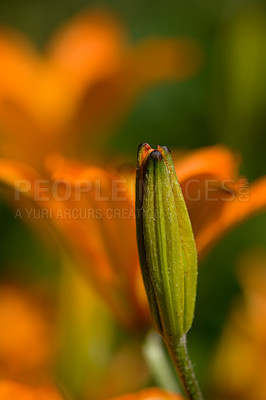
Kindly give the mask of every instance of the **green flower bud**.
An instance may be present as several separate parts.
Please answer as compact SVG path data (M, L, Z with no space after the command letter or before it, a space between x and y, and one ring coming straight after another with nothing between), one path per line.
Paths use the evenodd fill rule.
M143 279L150 306L152 317L157 331L164 337L168 344L179 341L182 336L190 329L194 315L197 281L197 253L191 223L169 150L166 146L154 150L147 144L141 144L138 150L138 155L136 185L136 216L138 249Z

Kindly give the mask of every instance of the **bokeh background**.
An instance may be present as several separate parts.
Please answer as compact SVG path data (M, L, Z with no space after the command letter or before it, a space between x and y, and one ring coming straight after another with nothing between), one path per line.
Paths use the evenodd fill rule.
M194 77L180 82L161 83L151 88L140 96L120 123L106 131L96 151L107 157L121 157L129 163L134 163L137 145L144 141L153 145L166 144L171 148L186 150L222 143L242 154L241 173L251 180L266 174L265 152L266 148L266 46L266 1L249 0L220 1L140 0L128 1L116 0L102 1L74 0L56 1L26 0L1 0L0 5L0 24L15 28L27 35L41 51L57 27L83 9L99 7L106 9L118 16L125 25L132 43L150 36L163 36L168 37L187 36L199 42L204 50L204 64ZM64 326L64 351L60 351L60 360L56 365L56 376L61 385L76 398L81 398L86 386L89 398L97 398L98 388L104 386L107 397L154 383L137 355L139 351L139 338L132 339L114 320L104 304L69 267L69 276L63 280L70 279L76 289L62 297L68 311L62 319ZM193 328L189 334L189 349L203 390L209 391L212 386L213 362L224 327L236 298L244 297L239 272L245 253L251 251L266 252L266 214L261 214L241 224L217 244L202 263L200 271L196 312ZM55 254L50 244L46 247L37 235L20 221L16 220L5 202L1 200L0 217L1 234L0 245L1 282L17 281L40 292L43 287L49 288L51 302L57 302L62 293L62 273L61 260ZM90 136L82 154L83 161L90 157ZM121 378L121 364L124 369L125 380ZM91 305L89 312L85 303ZM5 377L4 368L0 373ZM92 385L96 388L93 394ZM133 376L136 383L132 384Z

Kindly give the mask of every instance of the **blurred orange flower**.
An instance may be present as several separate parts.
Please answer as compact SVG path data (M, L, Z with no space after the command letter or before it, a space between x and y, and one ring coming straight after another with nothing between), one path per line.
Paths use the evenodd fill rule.
M109 400L181 400L184 398L179 395L169 393L160 389L154 388L150 388L152 389L147 389L135 394L129 394L118 397Z
M266 397L266 383L265 379L266 369L266 265L266 255L265 250L253 249L244 253L239 264L238 272L243 292L243 298L235 302L229 319L224 330L218 349L213 367L215 398L219 399L264 400Z
M52 386L29 387L12 381L0 381L0 396L1 400L62 400L63 398L56 389ZM181 400L184 398L179 395L169 393L160 389L154 388L150 388L142 391L138 393L125 395L118 397L110 399L111 400Z
M52 386L46 385L47 386L32 387L26 386L16 382L4 380L5 381L0 381L0 396L1 400L59 400L63 400L63 398L56 389Z
M122 172L111 168L105 169L86 166L59 158L50 165L52 172L48 190L50 194L48 201L42 199L48 195L44 189L37 203L39 212L48 208L51 212L45 219L51 219L54 226L64 238L78 265L108 303L121 323L130 329L140 330L149 323L149 313L141 279L135 235L134 202L134 171ZM200 259L217 240L236 224L253 214L266 209L266 178L262 177L248 187L246 179L238 178L238 157L224 147L216 146L197 150L177 161L176 170L190 214ZM0 165L0 178L14 186L22 170L18 164L3 161ZM34 171L29 174L33 186L25 195L34 200ZM56 183L56 200L52 189ZM34 216L27 218L34 221ZM70 193L66 199L66 191ZM24 180L26 175L24 167Z
M90 134L90 143L97 138L96 134L104 130L119 118L128 108L136 96L151 85L167 80L181 80L194 74L199 68L202 57L200 47L190 39L173 39L151 38L134 45L129 45L124 28L116 18L106 11L92 11L81 13L68 22L54 34L42 55L20 34L10 29L1 28L0 33L0 52L1 56L0 73L0 101L1 155L9 158L26 161L42 167L44 156L51 151L62 151L74 153L80 141L80 133Z
M196 150L174 163L186 202L191 220L196 241L199 259L201 260L209 249L226 233L236 225L252 215L259 212L266 210L266 176L260 178L250 184L247 178L239 176L239 171L240 157L225 147L219 146L214 146Z
M56 317L55 306L51 301L51 296L41 290L27 288L9 283L1 283L0 289L0 379L6 378L19 379L29 382L36 383L40 381L47 380L54 362L54 358L56 350Z

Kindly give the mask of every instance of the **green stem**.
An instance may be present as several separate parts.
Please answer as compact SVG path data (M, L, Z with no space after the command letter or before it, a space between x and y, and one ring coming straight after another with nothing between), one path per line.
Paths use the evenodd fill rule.
M174 346L169 347L170 354L171 354L179 375L181 381L183 385L185 392L190 400L203 400L200 388L194 373L192 364L189 358L186 342L186 335L184 335L177 344L173 345Z

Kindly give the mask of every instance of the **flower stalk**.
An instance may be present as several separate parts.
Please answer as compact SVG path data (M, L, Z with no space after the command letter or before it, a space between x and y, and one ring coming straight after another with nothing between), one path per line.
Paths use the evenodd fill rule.
M188 353L186 341L186 333L176 345L168 348L177 370L179 375L179 377L186 394L189 399L198 400L203 400L203 399L199 385L195 375L191 361Z
M193 322L195 305L197 281L197 253L189 216L177 178L169 149L165 147L158 146L157 150L152 149L148 144L139 145L136 184L136 217L138 249L143 279L155 328L163 338L173 359L188 397L194 400L201 400L202 396L195 378L186 348L186 335Z

